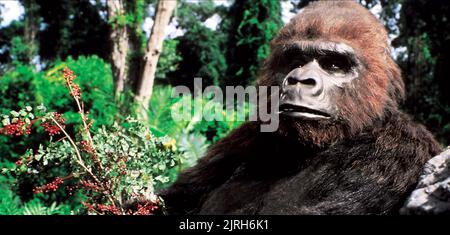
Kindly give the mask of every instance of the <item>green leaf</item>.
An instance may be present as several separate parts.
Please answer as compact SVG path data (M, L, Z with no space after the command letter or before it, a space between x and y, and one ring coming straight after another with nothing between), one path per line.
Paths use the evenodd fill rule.
M9 118L7 119L2 120L3 127L4 126L6 126L10 124L10 122Z
M177 141L179 149L183 152L183 156L184 155L186 160L187 166L191 166L195 164L197 160L203 156L207 150L208 144L205 136L198 134L182 134L180 138Z
M13 117L19 117L20 115L18 112L13 110L13 111L10 112Z
M19 112L21 116L25 117L27 114L28 113L24 110L20 110Z
M37 110L41 110L45 112L46 108L45 108L44 104L42 104L36 107Z

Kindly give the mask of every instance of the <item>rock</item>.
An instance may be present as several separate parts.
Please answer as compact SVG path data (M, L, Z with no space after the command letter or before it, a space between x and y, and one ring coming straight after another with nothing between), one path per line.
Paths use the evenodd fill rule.
M412 193L406 202L404 206L400 211L401 214L412 214L417 215L430 214L434 215L439 214L445 214L450 215L450 148L446 148L448 149L427 162L421 175L416 189Z

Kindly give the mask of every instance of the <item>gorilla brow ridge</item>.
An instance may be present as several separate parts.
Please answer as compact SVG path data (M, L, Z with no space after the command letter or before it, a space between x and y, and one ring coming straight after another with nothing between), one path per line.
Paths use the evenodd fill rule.
M283 44L282 47L283 54L295 54L318 55L333 55L342 56L349 59L352 64L353 65L357 66L361 65L361 61L356 55L353 48L343 43L327 42L319 42L303 41L297 42L299 41L291 43Z

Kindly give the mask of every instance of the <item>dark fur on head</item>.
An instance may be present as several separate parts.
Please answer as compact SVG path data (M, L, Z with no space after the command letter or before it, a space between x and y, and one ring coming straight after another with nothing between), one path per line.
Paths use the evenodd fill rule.
M313 2L285 26L271 42L271 54L266 61L257 83L263 86L277 85L276 75L278 58L284 45L290 42L308 41L316 43L325 42L345 43L353 48L358 59L361 63L360 76L337 93L335 97L339 112L337 116L331 120L325 121L300 121L296 119L281 116L279 133L284 136L295 135L302 143L320 146L347 137L360 132L365 128L371 127L375 122L383 120L390 110L397 110L398 103L403 101L405 95L404 86L399 67L390 56L390 47L386 30L379 20L366 9L357 3L352 1L319 2Z

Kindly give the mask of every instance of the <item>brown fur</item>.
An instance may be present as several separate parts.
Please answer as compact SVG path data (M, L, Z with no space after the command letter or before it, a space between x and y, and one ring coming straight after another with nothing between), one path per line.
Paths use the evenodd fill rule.
M258 122L248 122L214 145L196 166L181 173L176 183L161 193L166 202L169 213L176 214L387 214L396 213L414 186L425 162L441 150L440 146L423 126L415 123L398 109L398 103L404 99L404 86L399 68L391 57L386 30L372 14L357 3L349 1L325 1L313 3L284 27L271 43L271 53L262 69L258 84L267 86L278 85L277 76L280 45L293 41L324 41L343 42L353 47L363 66L360 77L335 96L340 112L333 122L302 121L285 117L280 120L280 130L275 133L260 133Z
M342 94L336 96L340 112L337 121L341 125L331 124L312 124L306 125L302 122L299 126L295 121L288 122L288 126L281 129L297 129L303 141L312 141L318 145L340 139L345 136L359 132L364 128L372 125L373 121L383 119L386 109L397 109L398 103L404 100L404 85L399 67L390 56L390 48L387 38L387 33L383 25L366 9L353 1L326 1L311 3L302 13L295 17L284 27L280 31L271 44L272 53L267 60L259 78L258 85L277 85L275 72L277 71L277 57L281 52L282 45L292 41L311 41L318 42L322 41L341 42L351 46L355 50L359 60L363 63L362 72L359 79L352 84L353 89L345 89ZM329 130L324 133L316 130Z

